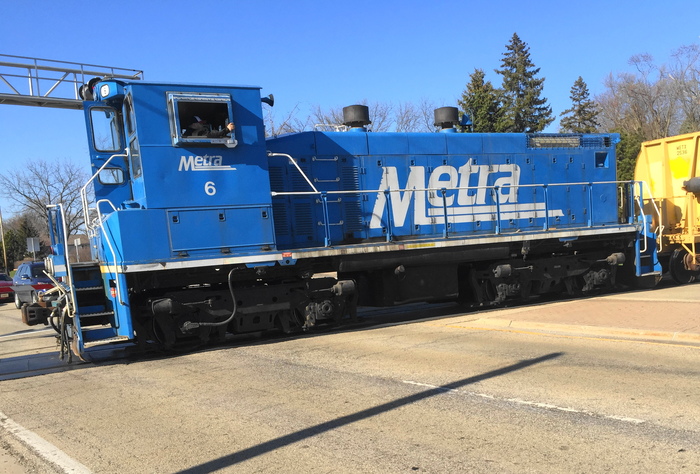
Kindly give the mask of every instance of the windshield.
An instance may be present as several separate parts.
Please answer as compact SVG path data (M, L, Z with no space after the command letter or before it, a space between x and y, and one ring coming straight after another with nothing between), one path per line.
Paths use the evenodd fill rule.
M120 150L120 141L118 115L114 109L103 107L95 107L90 110L90 114L92 123L93 137L93 143L94 147L97 151L110 152L115 152Z
M36 266L32 267L31 272L32 270L32 277L36 278L40 278L45 277L45 274L43 273L44 269L43 265L39 266Z

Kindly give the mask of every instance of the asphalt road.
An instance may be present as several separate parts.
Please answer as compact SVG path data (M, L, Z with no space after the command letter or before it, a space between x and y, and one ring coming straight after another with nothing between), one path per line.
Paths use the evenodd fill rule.
M696 345L466 326L461 315L444 316L445 310L425 309L426 319L334 331L293 338L250 339L208 350L168 357L118 359L111 363L61 365L46 352L54 345L51 331L10 329L18 312L5 306L0 311L0 369L25 363L33 376L0 381L0 410L5 416L0 442L25 472L47 472L50 467L8 435L7 419L61 451L59 462L76 462L62 472L204 473L213 472L398 472L700 472L700 346ZM541 305L541 311L561 311L561 305Z

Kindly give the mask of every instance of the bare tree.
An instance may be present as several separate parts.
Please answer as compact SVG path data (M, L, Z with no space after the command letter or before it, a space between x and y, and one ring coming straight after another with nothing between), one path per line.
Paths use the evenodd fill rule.
M395 108L394 120L395 124L395 132L413 132L417 131L421 123L421 119L420 112L414 104L409 102L399 103Z
M304 122L297 117L299 107L298 103L288 114L278 121L274 111L272 107L266 107L264 119L266 137L272 137L287 133L299 132L308 128L309 117Z
M394 118L392 115L394 107L391 103L376 102L369 104L365 101L363 101L363 105L367 105L369 109L370 118L372 122L371 130L375 132L386 132L390 130L392 125L394 122Z
M680 133L686 133L700 130L700 45L696 44L679 48L673 55L675 62L669 68L669 76L672 81L674 92L678 99L680 108L683 115L680 129Z
M696 130L700 124L700 72L698 68L700 61L700 49L695 46L680 48L674 55L676 63L671 66L663 65L659 66L655 65L651 56L645 54L632 57L629 62L636 68L636 73L623 73L609 76L605 82L606 90L595 98L600 108L600 122L603 130L614 130L640 137L644 140L651 140L673 135L686 131Z
M434 115L435 103L423 98L418 104L404 102L397 105L385 102L368 103L365 99L357 104L368 106L371 123L369 128L375 132L385 132L389 131L402 132L432 132L436 131L434 124ZM329 126L340 126L343 122L342 107L323 109L318 105L314 107L309 121L315 124Z
M364 105L368 107L371 124L369 128L375 132L382 132L389 131L395 119L392 115L393 107L391 103L375 102L370 104L365 100L356 103L359 105ZM311 121L314 125L333 126L338 126L342 125L344 121L342 107L332 107L325 110L317 105L312 109Z
M341 127L344 121L341 107L333 107L326 109L322 109L320 105L315 105L312 110L311 116L310 116L308 121L313 124L313 127Z
M417 112L419 116L419 122L415 131L420 132L436 132L437 128L435 125L435 121L434 110L439 107L433 102L425 98L422 98L417 107Z
M48 214L47 205L62 203L66 224L69 235L75 234L84 224L80 194L81 189L88 178L87 173L73 163L67 160L50 161L38 160L31 162L20 170L9 170L4 175L0 175L0 184L6 191L7 198L15 203L20 213L33 215L43 223L43 229L47 230Z

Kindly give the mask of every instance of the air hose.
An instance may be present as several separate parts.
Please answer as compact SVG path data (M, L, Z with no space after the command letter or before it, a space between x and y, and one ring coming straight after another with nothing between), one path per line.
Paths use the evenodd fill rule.
M232 268L227 277L229 290L232 298L233 304L233 309L231 314L226 320L218 322L197 322L187 321L183 324L181 328L183 331L187 331L201 327L217 327L221 326L226 325L233 319L237 311L237 304L235 294L234 295L231 279L232 274L234 270Z

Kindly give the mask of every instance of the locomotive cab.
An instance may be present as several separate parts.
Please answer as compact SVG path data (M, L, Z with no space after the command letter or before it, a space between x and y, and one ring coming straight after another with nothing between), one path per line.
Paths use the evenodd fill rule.
M135 225L144 231L137 236L120 234L124 262L132 265L152 260L154 248L158 259L169 260L187 255L209 255L273 249L275 244L271 215L271 202L259 88L249 87L180 86L107 81L94 84L100 100L86 103L86 114L93 172L98 172L93 182L96 204L93 212L120 227ZM235 205L231 204L231 193L236 193ZM143 211L138 213L120 212L130 210ZM108 259L110 255L104 254L97 258Z

